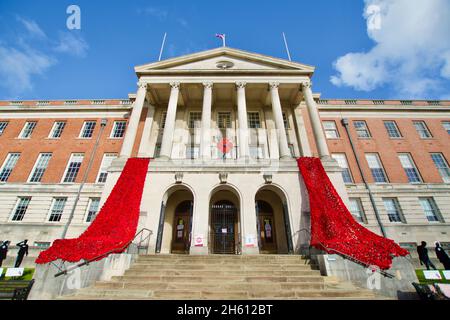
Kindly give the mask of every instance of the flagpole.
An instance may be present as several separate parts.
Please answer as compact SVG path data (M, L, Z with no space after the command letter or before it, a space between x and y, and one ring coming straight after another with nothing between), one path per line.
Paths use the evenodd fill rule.
M283 37L285 46L289 61L291 61L291 58L287 42L285 35L285 34L286 33L282 32Z
M225 41L226 36L227 35L223 34L223 39L222 37L223 43L223 47L227 46L226 45L226 39Z
M167 33L165 31L164 35L163 40L162 42L160 51L158 61L161 61L163 50L165 43Z

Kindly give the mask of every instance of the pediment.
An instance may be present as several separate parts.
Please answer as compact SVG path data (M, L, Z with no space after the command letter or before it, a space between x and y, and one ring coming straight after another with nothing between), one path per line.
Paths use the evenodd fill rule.
M192 54L170 59L135 67L136 73L141 74L168 71L166 72L200 71L223 71L227 70L236 71L264 71L268 72L273 71L290 71L304 73L314 73L314 67L307 65L282 59L225 47L214 49Z

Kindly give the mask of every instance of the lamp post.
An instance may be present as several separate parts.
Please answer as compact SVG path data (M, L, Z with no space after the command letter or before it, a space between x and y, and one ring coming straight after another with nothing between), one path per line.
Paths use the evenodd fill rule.
M73 219L76 207L80 198L81 192L84 185L85 184L95 156L101 136L107 123L107 119L102 119L101 122L101 126L90 158L89 161L88 166L85 172L81 183L78 189L78 191L68 220L64 227L61 237L61 240L65 238L69 227Z

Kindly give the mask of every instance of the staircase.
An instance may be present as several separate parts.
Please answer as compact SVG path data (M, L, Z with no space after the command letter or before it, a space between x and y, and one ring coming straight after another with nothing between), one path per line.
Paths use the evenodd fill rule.
M305 259L296 255L259 255L249 256L219 255L198 256L182 255L142 255L123 276L113 277L111 281L98 281L91 287L80 289L75 295L59 297L62 299L210 299L377 299L375 293L369 290L358 288L349 283L344 283L332 278L321 276L319 271Z

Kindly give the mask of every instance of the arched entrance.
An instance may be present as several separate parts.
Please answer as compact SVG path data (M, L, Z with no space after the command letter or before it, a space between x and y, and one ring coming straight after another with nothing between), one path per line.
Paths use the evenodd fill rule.
M190 249L192 226L192 221L194 201L193 194L189 188L183 185L176 185L169 189L164 196L161 205L160 220L157 237L156 248L156 253L169 253L188 254Z
M215 191L211 197L210 204L210 252L214 254L241 254L239 210L239 199L235 192L227 188L221 188Z
M283 193L275 187L271 186L261 188L256 194L255 199L255 205L257 217L257 222L258 242L260 250L260 253L269 254L285 254L293 252L293 248L291 236L289 217L287 210L287 202Z
M171 253L189 253L191 235L192 219L192 201L186 200L179 204L176 208L174 213L173 230L171 248Z

